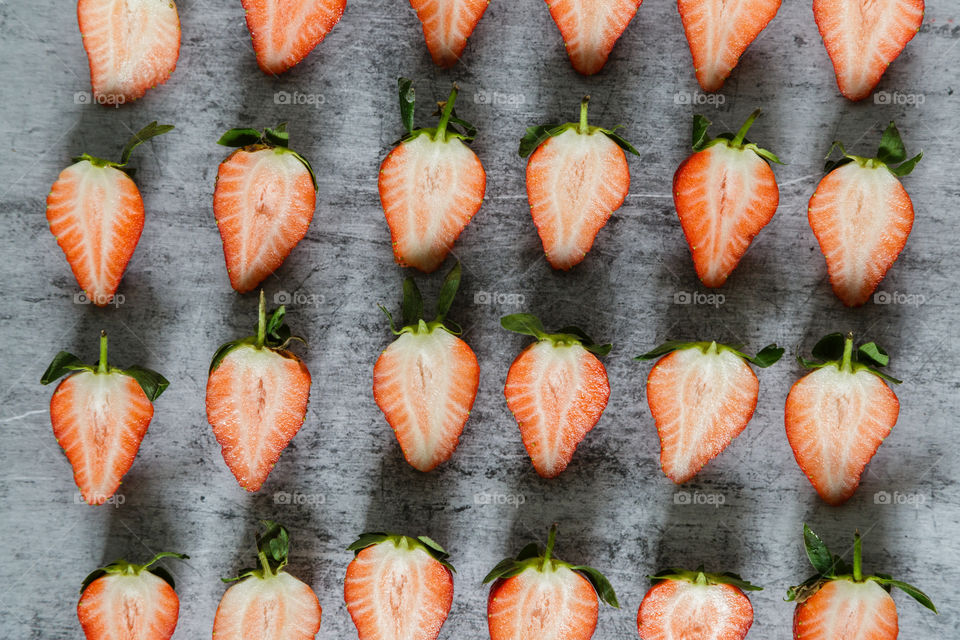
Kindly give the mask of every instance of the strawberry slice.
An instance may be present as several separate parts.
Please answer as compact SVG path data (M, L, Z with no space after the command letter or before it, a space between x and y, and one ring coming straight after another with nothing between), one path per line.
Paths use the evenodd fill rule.
M595 354L605 357L611 349L611 344L598 345L578 327L567 327L549 335L538 318L528 314L513 314L501 318L502 327L513 332L534 337L537 341L524 349L511 365L504 389L507 404L519 426L523 443L538 474L546 479L556 477L568 466L578 445L599 420L606 406L610 391L606 370Z
M142 197L130 175L133 171L128 165L131 152L143 142L173 129L173 125L162 125L152 122L132 137L124 148L119 163L84 154L73 159L75 163L62 171L52 186L46 201L46 215L50 229L64 253L77 281L89 301L98 306L112 304L124 272L138 243L144 225L144 210Z
M525 546L516 557L503 559L484 579L484 584L492 583L488 599L488 625L491 640L589 640L593 635L598 621L599 599L615 608L620 608L615 592L604 575L592 567L566 563L552 556L558 527L552 526L544 552L535 542Z
M715 574L705 573L702 566L695 571L679 569L667 569L651 577L653 584L644 597L638 611L637 624L641 640L744 640L754 620L753 606L743 591L757 591L762 589L732 573Z
M700 279L708 287L721 287L745 253L753 239L772 219L779 205L779 190L769 162L781 163L776 155L748 141L745 136L760 112L756 109L736 134L727 133L711 140L707 134L710 121L700 115L694 116L693 137L694 153L682 163L675 174L673 182L674 203Z
M422 24L424 35L429 52L435 64L444 68L452 67L460 58L469 38L488 6L490 0L409 0Z
M639 156L637 150L612 130L587 125L587 108L589 100L589 95L581 101L580 121L576 123L557 124L529 127L519 146L519 156L530 157L526 170L527 193L532 217L542 241L547 259L553 268L567 270L580 263L590 250L599 231L603 228L614 211L622 205L629 190L630 176L624 150Z
M678 0L678 8L693 60L697 80L704 91L719 91L745 51L775 16L780 8L781 0Z
M831 505L840 505L850 498L858 487L863 470L896 423L899 412L899 400L885 381L900 382L878 370L888 364L889 358L884 350L871 341L855 350L852 334L835 333L824 337L813 349L814 360L799 359L802 365L814 370L796 382L787 396L785 411L786 434L798 464L820 496Z
M158 560L168 557L188 559L187 555L169 552L161 552L144 565L136 565L120 559L89 574L83 582L80 599L77 606L77 614L86 640L169 640L173 634L178 621L179 601L172 576L160 566L152 567Z
M88 57L94 101L100 104L115 106L141 98L147 90L165 83L176 67L179 55L181 31L176 4L171 0L79 0L77 4L78 22L84 48Z
M206 391L207 418L221 447L224 460L242 488L252 492L259 490L278 460L282 452L304 423L310 390L311 376L305 364L287 349L291 341L304 339L292 335L284 321L285 311L284 305L266 315L264 297L261 290L259 306L257 335L226 342L216 352L212 360Z
M388 317L391 330L398 338L381 353L374 367L373 392L375 400L394 432L407 462L420 471L427 472L449 459L455 450L475 399L479 382L479 367L475 354L459 336L461 327L445 318L459 288L461 269L459 261L445 279L438 302L436 319L428 323L423 316L423 303L419 289L412 277L404 281L403 316L400 330L394 327L393 318L385 308L380 307Z
M910 174L922 157L922 152L909 160L896 124L891 122L885 131L876 158L868 158L847 154L841 142L835 142L831 152L838 147L844 155L840 160L827 162L824 176L809 202L808 220L827 262L827 268L833 290L846 306L860 306L868 300L904 248L914 221L912 201L898 178Z
M96 365L83 364L77 357L65 351L58 352L41 378L41 383L47 385L63 376L68 376L57 385L50 402L50 415L54 434L73 468L75 481L85 502L94 505L103 504L115 494L122 479L133 463L154 412L152 404L170 384L166 379L154 371L137 366L121 369L109 366L107 359L107 337L105 332L100 333L100 358Z
M265 74L280 74L298 64L317 46L339 21L346 6L346 0L302 0L292 3L287 0L241 0L246 14L246 19L258 65Z
M288 255L307 233L314 214L317 185L315 175L308 161L298 153L288 148L289 136L284 123L275 128L268 128L262 133L254 129L231 129L219 139L218 144L238 148L219 165L213 205L215 218L221 235L228 274L233 288L240 293L252 291L268 276L280 267Z
M415 99L411 80L400 78L398 84L402 120L407 133L381 163L378 183L380 199L391 234L392 245L396 262L404 267L411 266L425 272L432 272L440 266L456 240L481 206L486 186L486 175L478 156L464 143L473 140L477 129L457 117L453 108L458 92L455 85L447 101L443 104L439 124L435 129L413 129Z
M436 640L451 609L454 590L452 568L448 561L448 554L436 542L425 536L415 538L389 533L365 533L347 549L355 552L355 557L348 566L344 583L344 597L348 611L357 629L359 640Z
M643 0L547 0L550 13L561 33L570 60L575 70L583 75L591 75L601 71L616 42L621 36L636 13Z
M635 359L642 360L659 359L647 377L647 400L658 431L661 445L661 465L665 474L676 483L683 483L694 477L705 464L717 456L743 431L753 415L757 404L759 381L747 362L762 368L769 367L780 359L785 350L772 343L752 358L734 347L713 342L690 342L670 341Z
M287 530L275 521L263 520L262 524L266 529L262 536L258 531L256 539L259 568L245 569L235 578L222 580L227 583L236 582L224 594L216 611L213 628L213 637L217 640L265 640L269 639L298 640L313 640L320 629L322 612L317 596L308 585L284 571L289 559L289 536Z
M804 524L804 543L806 552L817 573L804 583L789 589L786 600L796 602L792 635L795 640L836 640L842 638L854 638L866 640L895 640L898 635L898 618L895 603L889 592L893 586L899 588L936 614L937 609L928 596L914 586L884 575L864 576L862 569L862 543L860 534L856 531L853 552L853 566L848 565L842 558L831 553L818 535Z
M840 92L847 98L854 101L863 100L871 94L892 62L898 57L908 43L918 32L923 20L925 5L924 0L813 0L814 16L828 54L833 64Z

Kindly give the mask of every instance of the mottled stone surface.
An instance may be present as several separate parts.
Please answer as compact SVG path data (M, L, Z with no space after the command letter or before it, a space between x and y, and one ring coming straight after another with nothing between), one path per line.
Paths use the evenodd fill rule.
M545 4L536 0L493 0L457 68L440 72L427 56L417 19L404 0L351 0L340 24L305 62L278 80L256 69L239 1L181 0L183 43L179 67L167 83L136 104L114 109L75 101L90 87L72 2L0 0L0 49L2 268L0 422L2 430L0 608L4 638L79 638L74 608L80 581L89 570L120 555L139 560L162 548L189 552L190 562L167 564L177 577L183 606L176 639L207 637L223 586L218 580L250 562L255 519L276 518L289 526L295 544L290 570L315 587L325 612L320 638L355 637L341 594L349 544L361 530L386 529L429 534L450 549L457 568L455 606L441 638L486 638L484 574L495 562L560 521L559 556L606 570L624 607L602 610L596 639L632 638L646 575L671 564L734 570L768 588L752 596L756 608L755 639L789 639L792 607L782 601L785 589L810 573L801 545L801 523L810 522L840 552L858 526L865 534L866 568L896 574L933 594L943 613L938 618L898 593L903 638L947 638L956 635L960 508L956 465L958 358L952 328L958 299L956 142L960 128L958 5L947 0L930 0L925 26L880 84L889 102L852 104L840 98L807 1L788 0L717 97L698 93L676 7L670 0L646 1L601 73L588 79L573 73ZM488 171L487 201L454 249L464 266L463 290L450 316L462 323L483 369L476 405L453 461L427 476L408 468L369 391L374 359L391 339L377 303L397 307L403 272L394 264L376 190L377 164L402 131L394 98L399 74L416 79L419 123L431 123L431 100L444 98L454 79L463 87L458 112L481 128L474 147ZM659 472L657 436L643 396L647 366L630 358L667 338L717 338L758 348L774 340L794 351L835 330L851 330L888 348L902 406L900 421L870 465L858 494L841 509L822 504L794 462L781 422L784 397L801 371L791 358L761 373L761 400L748 430L686 487L677 489ZM312 229L265 289L271 299L287 291L290 323L311 342L304 355L315 381L307 421L258 495L245 494L226 468L204 414L203 395L209 357L221 342L247 333L255 321L255 295L239 296L230 289L210 205L216 168L227 151L214 142L231 125L264 126L289 120L293 146L313 161L320 185ZM834 297L804 211L832 139L843 138L854 152L870 154L891 117L899 122L909 149L927 153L916 172L904 180L918 212L910 243L880 288L894 301L847 311ZM782 195L780 210L713 304L676 304L685 294L701 294L670 198L671 176L687 152L692 112L704 112L722 130L735 129L757 105L766 112L750 134L789 163L776 169ZM110 332L114 362L155 367L172 380L122 490L122 506L94 508L78 503L69 466L52 437L40 373L59 348L95 360L97 331ZM576 117L579 97L592 94L591 121L623 128L642 156L630 159L633 185L625 205L603 230L589 259L570 273L553 272L546 263L527 210L518 140L527 125ZM530 465L500 391L509 365L526 341L498 329L499 315L520 310L537 313L554 327L576 322L616 347L606 360L613 388L609 408L560 479L541 481ZM153 119L175 123L178 130L139 149L134 160L148 215L144 233L120 289L124 304L102 310L73 302L78 288L44 221L44 198L57 173L80 151L114 157L132 131ZM431 297L443 275L419 278Z

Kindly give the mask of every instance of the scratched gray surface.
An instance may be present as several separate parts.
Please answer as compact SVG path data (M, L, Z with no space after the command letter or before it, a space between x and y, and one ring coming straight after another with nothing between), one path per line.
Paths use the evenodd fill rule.
M3 154L0 163L2 321L0 531L6 550L0 566L0 635L11 638L79 638L74 600L87 571L120 555L139 560L163 548L189 552L190 562L170 564L183 602L176 639L207 637L226 577L250 560L254 521L269 516L289 526L295 543L290 571L314 586L325 612L319 638L356 637L341 597L347 545L361 531L379 528L429 534L447 547L457 568L455 603L441 638L486 638L484 574L494 563L559 521L559 556L605 570L624 608L602 609L596 639L633 638L636 612L650 573L670 564L734 570L768 588L755 595L754 639L788 639L792 606L781 601L786 587L810 573L800 545L801 522L809 522L841 551L857 526L866 534L866 568L893 573L926 589L943 610L938 618L898 593L903 638L956 638L960 508L956 460L958 372L953 324L958 300L956 141L960 128L958 5L948 0L930 1L925 26L880 84L889 103L850 104L839 95L807 1L788 0L716 99L698 93L674 2L646 1L600 75L585 79L572 71L546 7L538 0L494 0L456 69L439 72L429 60L415 16L405 1L351 0L340 24L304 63L280 79L263 76L255 66L239 2L180 1L183 43L179 65L168 84L120 110L76 102L75 94L88 91L88 73L71 2L0 0L0 95ZM479 396L453 461L427 476L408 468L369 391L374 360L390 338L376 303L397 306L402 271L394 265L376 190L377 164L401 131L393 92L398 74L416 78L422 123L455 79L463 89L458 111L481 128L474 147L489 173L485 204L454 249L465 268L463 291L453 311L482 364ZM790 358L761 374L760 406L746 432L688 486L678 490L659 472L657 436L644 399L645 366L630 357L668 338L717 338L758 348L773 340L792 349L835 330L851 330L888 347L902 405L900 421L874 459L855 498L839 510L823 505L795 464L784 434L781 411L790 383L802 373ZM226 468L204 415L203 393L209 356L221 342L246 333L255 321L255 297L236 295L229 286L210 206L216 168L226 151L213 143L231 125L263 126L289 120L293 146L314 162L320 187L312 230L266 287L269 297L288 291L290 323L311 342L304 356L315 380L307 420L258 495L244 494ZM905 182L917 208L916 226L900 259L881 286L893 302L846 311L833 296L804 211L831 140L840 136L858 153L874 151L881 125L896 117L910 150L923 149L927 157ZM669 195L672 172L688 151L690 118L695 109L730 130L758 105L766 112L751 134L790 163L776 169L782 197L778 215L756 241L715 304L676 304L686 294L701 294ZM56 350L65 348L93 360L99 328L111 332L113 361L155 367L172 380L122 490L123 504L98 508L78 504L69 466L52 437L40 374ZM642 154L630 160L632 191L584 263L570 273L554 273L545 262L526 205L518 139L527 124L574 117L582 94L592 94L592 122L618 124ZM500 314L531 311L557 326L575 322L616 345L606 361L613 390L609 407L561 478L545 482L534 474L501 393L508 365L526 341L497 328ZM78 288L44 221L44 197L60 169L79 151L114 156L132 130L153 119L177 124L177 130L138 151L135 161L147 211L145 230L120 289L123 305L102 310L73 302ZM280 92L299 92L309 104L278 104ZM442 274L420 279L432 296Z

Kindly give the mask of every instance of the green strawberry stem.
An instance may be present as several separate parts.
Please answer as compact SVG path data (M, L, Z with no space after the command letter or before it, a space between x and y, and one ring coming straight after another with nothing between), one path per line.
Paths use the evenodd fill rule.
M761 113L761 109L756 109L748 118L744 124L740 129L733 140L731 142L731 146L738 147L742 146L747 133Z
M258 550L258 556L259 560L262 567L263 574L263 578L272 577L274 574L270 566L270 564L265 552L262 550Z
M100 336L100 360L99 358L97 373L103 374L108 373L107 355L108 351L107 333L102 329Z
M852 360L853 346L854 346L852 333L848 333L845 339L844 349L840 369L842 372L852 373Z
M705 573L702 566L698 570L696 578L695 583L700 586L708 586L709 582Z
M863 582L862 567L862 539L858 530L855 534L853 562L853 577L856 582Z
M579 134L584 134L588 133L588 121L587 117L588 111L589 95L583 98L580 105L580 117L578 131Z
M550 566L550 561L557 533L557 526L555 523L551 528L548 536L548 540L541 563L540 568L541 572Z
M440 119L434 139L442 141L446 140L446 129L450 119L458 92L458 87L454 84L448 99L444 104Z
M256 347L259 349L263 347L265 342L266 320L265 297L264 292L261 288L259 299L258 314L258 327L256 341Z

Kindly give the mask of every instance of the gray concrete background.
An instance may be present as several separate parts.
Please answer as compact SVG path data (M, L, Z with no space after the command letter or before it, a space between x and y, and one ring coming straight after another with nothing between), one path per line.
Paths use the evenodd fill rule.
M81 638L75 612L77 589L86 572L119 556L141 561L159 549L189 552L191 561L171 564L183 605L175 638L207 637L224 586L218 581L251 560L254 521L268 516L287 524L294 542L290 571L314 586L325 612L319 638L356 637L341 597L348 545L364 529L427 533L447 547L457 568L455 603L441 638L486 638L484 574L495 562L560 522L559 556L605 570L620 595L622 610L602 609L596 639L630 638L648 574L670 564L732 570L768 588L754 595L754 638L788 639L792 606L781 601L786 588L811 572L801 547L801 522L811 523L839 552L857 527L865 533L866 569L892 573L927 590L943 611L939 618L897 593L904 639L956 637L960 495L957 488L957 350L950 329L958 300L956 141L960 126L958 7L947 0L930 0L924 27L881 82L890 103L851 104L840 97L807 1L788 0L716 98L694 108L698 94L675 2L645 1L600 75L586 79L572 71L544 2L494 0L470 41L464 62L448 72L433 67L415 16L405 1L351 0L341 22L305 62L278 80L257 71L239 2L178 1L183 31L181 60L169 83L120 110L77 102L90 87L72 2L0 0L0 94L3 155L0 161L2 315L0 533L7 549L0 570L0 636L16 638ZM463 87L458 112L481 128L474 147L489 173L485 203L454 249L464 266L463 290L452 311L481 362L480 392L454 460L427 476L408 468L369 391L374 360L391 339L376 303L397 307L403 272L394 265L376 189L377 164L402 132L394 96L399 74L416 79L419 123L430 125L431 100L445 98L452 80ZM668 338L714 338L745 343L753 351L774 340L792 350L840 329L886 345L902 406L900 421L872 462L857 495L839 510L822 504L794 462L781 422L785 395L802 370L789 358L762 373L760 405L746 432L688 486L677 489L659 471L657 436L644 399L645 366L630 358ZM226 468L205 417L203 399L208 359L221 342L248 333L255 321L255 295L239 296L230 289L210 205L217 165L228 151L214 143L228 127L271 125L289 120L293 145L314 163L320 187L312 230L266 286L268 296L290 293L289 323L311 343L303 353L315 381L306 423L258 494L244 494ZM910 151L923 150L926 158L904 182L916 205L916 225L902 256L880 287L894 302L847 311L833 296L804 210L831 141L841 137L852 151L871 154L891 117L898 121ZM734 130L757 105L766 111L750 135L790 164L776 168L782 206L722 291L723 304L675 305L677 293L707 293L698 285L670 197L671 174L687 153L691 115L702 111L722 130ZM112 362L154 367L172 380L122 490L123 505L94 508L77 503L70 467L52 437L47 410L50 392L37 381L53 354L65 348L93 361L99 329L110 332ZM601 234L588 260L569 274L548 267L527 210L518 140L527 125L575 117L582 94L590 92L592 123L618 124L643 155L631 159L631 195ZM509 363L527 341L499 330L498 316L520 310L537 313L550 325L578 324L616 346L606 361L613 391L607 411L560 479L544 482L533 472L501 393ZM153 119L176 124L176 131L138 150L134 161L147 212L146 227L120 289L121 307L100 309L74 303L77 286L44 221L44 199L59 171L80 151L115 157L131 132ZM483 304L483 292L522 296L523 304ZM320 104L277 104L280 91L311 96ZM432 297L443 273L419 279ZM284 491L305 504L277 504ZM896 504L877 504L882 491Z

